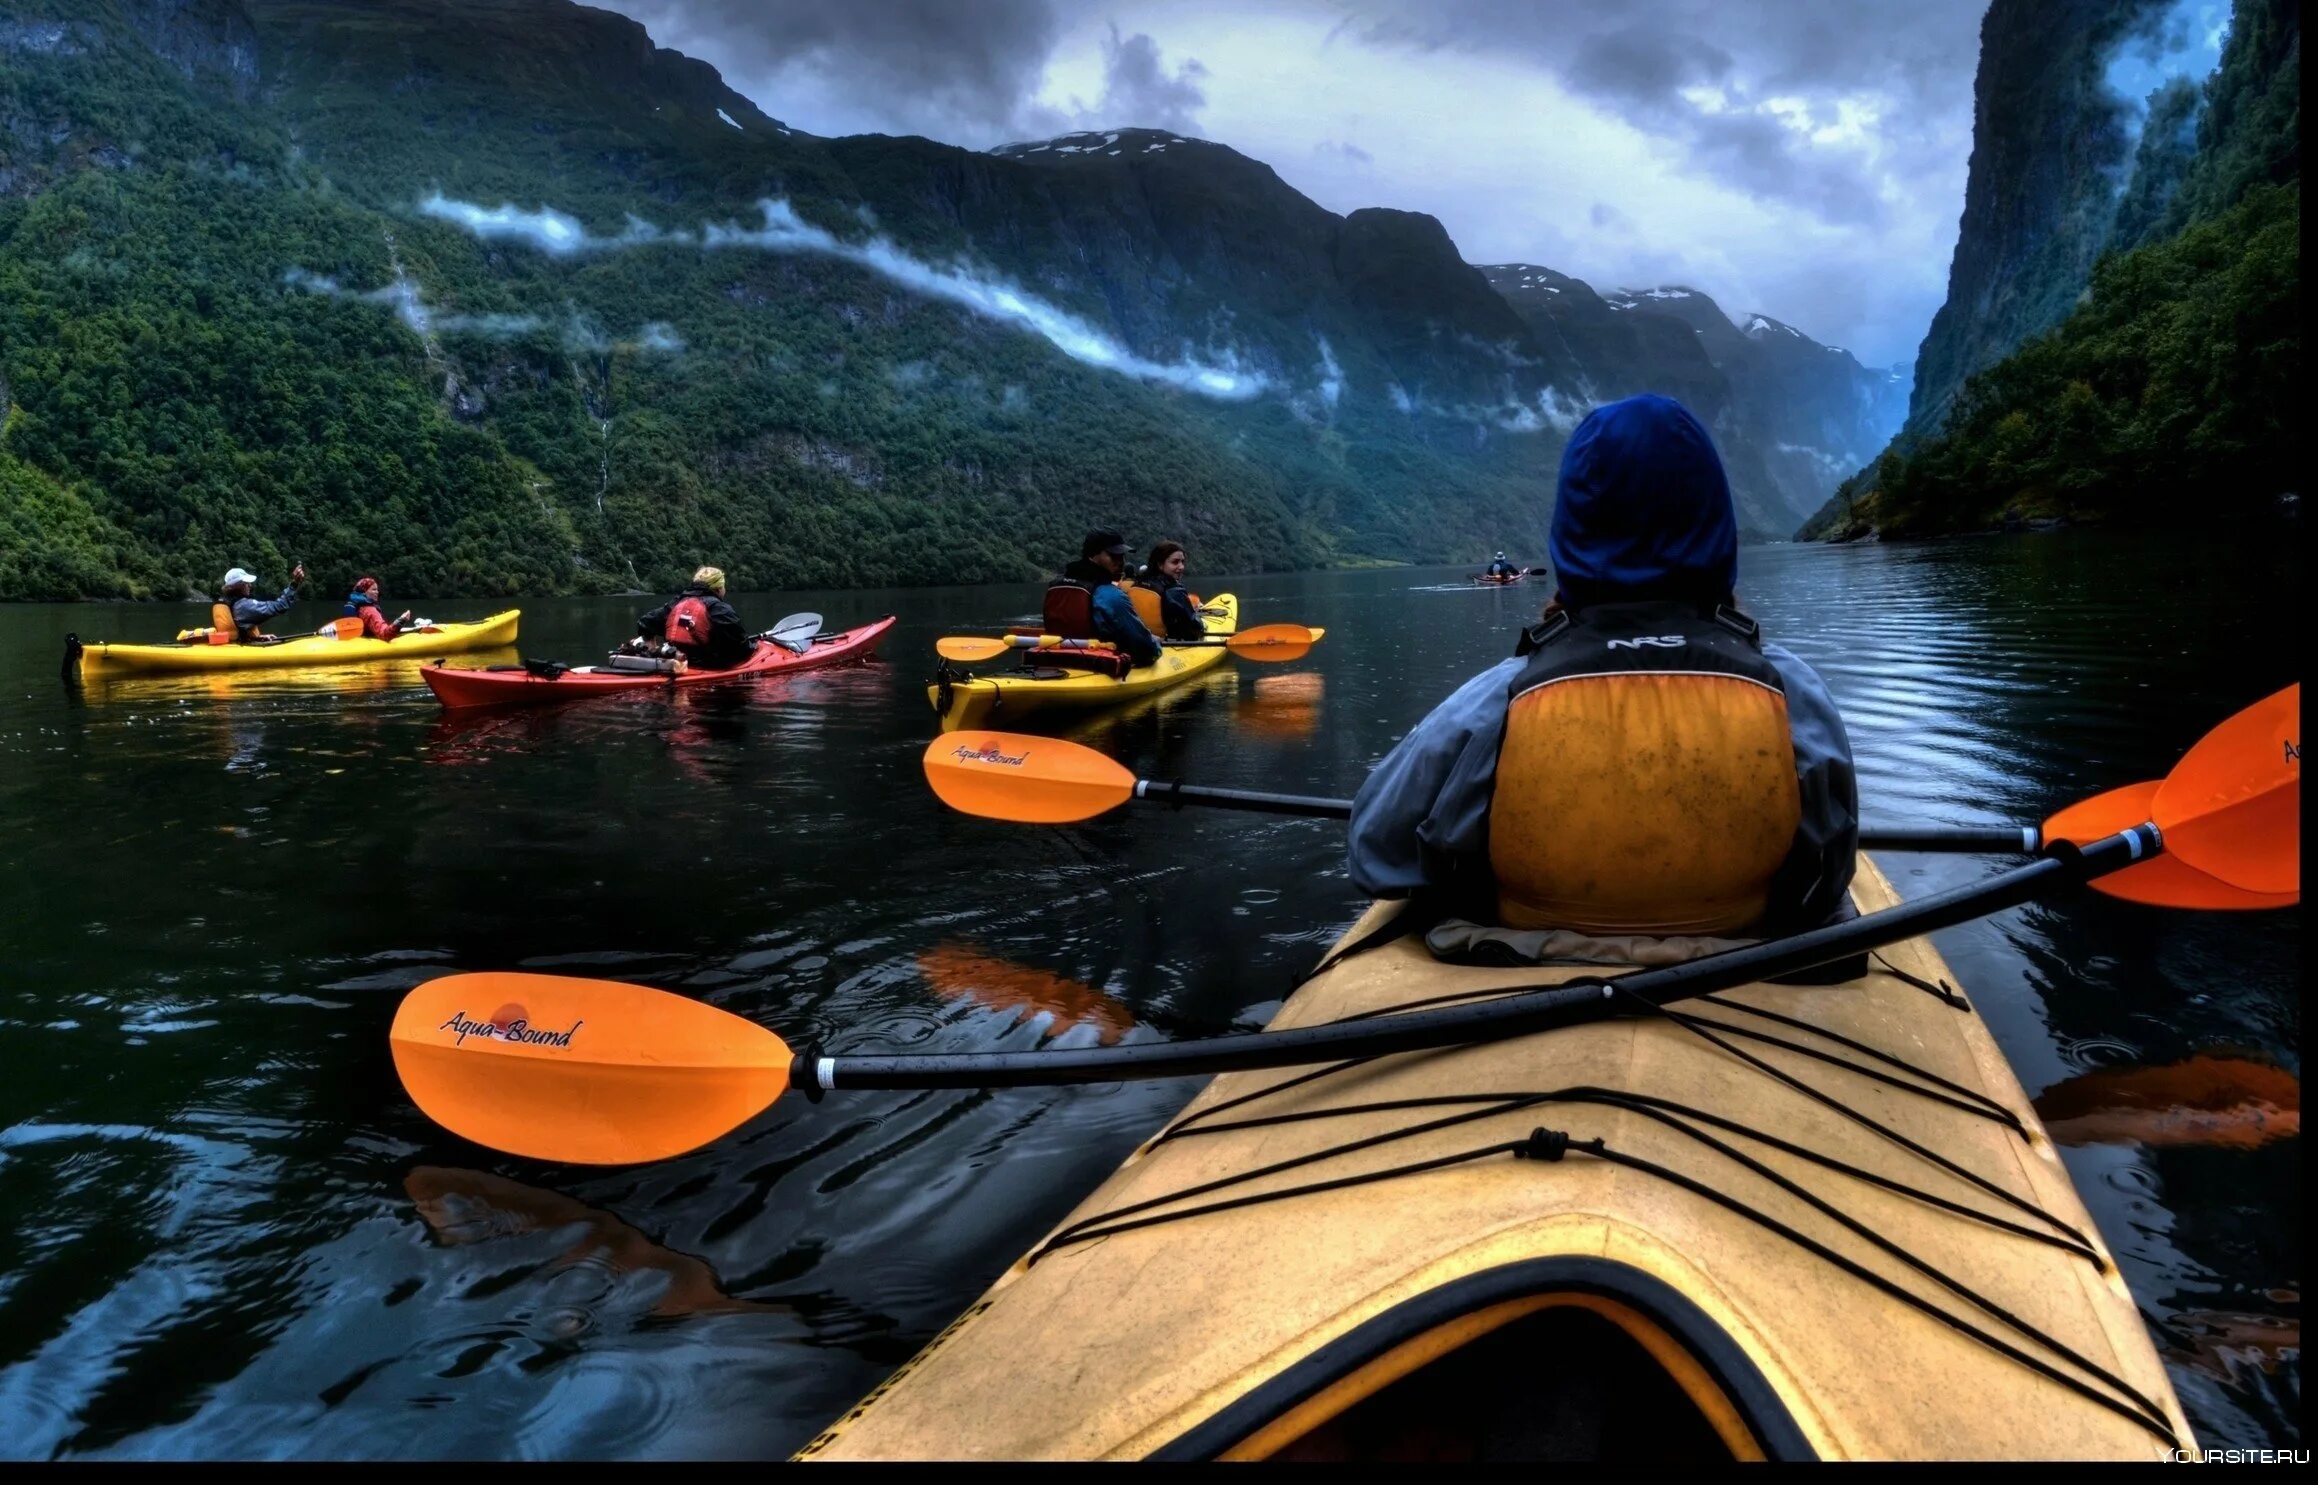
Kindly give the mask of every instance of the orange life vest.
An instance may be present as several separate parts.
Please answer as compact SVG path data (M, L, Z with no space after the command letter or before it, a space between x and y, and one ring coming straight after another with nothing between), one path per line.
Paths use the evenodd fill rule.
M1729 934L1746 930L1762 919L1801 822L1801 797L1782 678L1761 651L1758 625L1734 609L1663 601L1601 606L1556 614L1523 636L1527 662L1512 685L1489 818L1489 850L1500 923L1514 928L1563 928L1598 934Z
M1139 584L1128 589L1128 594L1135 612L1144 625L1156 635L1164 635L1166 631L1162 592Z

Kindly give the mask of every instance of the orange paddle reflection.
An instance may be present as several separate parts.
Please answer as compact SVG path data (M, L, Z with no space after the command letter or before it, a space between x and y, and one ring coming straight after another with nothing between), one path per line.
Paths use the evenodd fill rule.
M565 1196L478 1171L421 1166L406 1176L405 1188L437 1239L449 1246L462 1246L517 1234L577 1226L585 1228L578 1241L556 1261L559 1269L590 1263L617 1273L660 1272L671 1281L650 1314L661 1318L704 1313L788 1313L790 1306L734 1299L723 1292L706 1261L661 1247L614 1216Z
M2167 1347L2167 1356L2189 1368L2227 1384L2235 1380L2233 1372L2250 1366L2273 1374L2281 1362L2300 1356L2299 1319L2262 1314L2215 1311L2190 1311L2171 1317L2171 1326L2185 1335L2186 1345Z
M1313 671L1258 675L1238 708L1239 725L1259 735L1283 739L1302 739L1314 735L1318 728L1324 691L1324 676Z
M2299 1080L2294 1074L2261 1063L2200 1055L2169 1066L2097 1070L2054 1085L2035 1100L2035 1108L2055 1141L2063 1145L2134 1143L2150 1146L2206 1146L2247 1149L2299 1134Z
M918 968L932 990L946 1000L967 999L993 1009L1016 1012L1016 1025L1046 1013L1054 1019L1046 1034L1052 1036L1082 1024L1095 1027L1099 1046L1114 1046L1136 1023L1132 1013L1113 997L1092 987L981 952L970 945L950 940L918 954Z

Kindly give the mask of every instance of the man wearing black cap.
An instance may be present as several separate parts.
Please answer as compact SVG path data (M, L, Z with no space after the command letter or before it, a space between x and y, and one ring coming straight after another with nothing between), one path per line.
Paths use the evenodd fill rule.
M1162 653L1160 643L1136 614L1130 597L1119 585L1129 548L1122 534L1108 529L1089 532L1082 544L1082 553L1048 589L1043 629L1066 638L1095 638L1123 650L1137 667L1155 663Z

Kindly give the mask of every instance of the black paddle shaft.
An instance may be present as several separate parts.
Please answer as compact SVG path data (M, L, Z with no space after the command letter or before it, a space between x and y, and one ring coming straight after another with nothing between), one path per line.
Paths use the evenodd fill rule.
M1550 986L1513 987L1500 999L1347 1022L1174 1043L1018 1053L827 1057L801 1050L792 1066L791 1085L813 1090L1036 1086L1153 1079L1349 1060L1494 1040L1596 1020L1642 1005L1662 1005L1785 975L1978 918L2127 867L2163 850L2157 827L2145 823L2076 851L2070 846L1987 880L1826 927L1658 969Z
M1146 801L1177 806L1193 805L1316 818L1350 819L1351 799L1296 795L1196 786L1174 781L1137 780L1135 795ZM1861 848L1898 851L2033 853L2041 845L2037 827L2003 826L1977 827L1862 828Z

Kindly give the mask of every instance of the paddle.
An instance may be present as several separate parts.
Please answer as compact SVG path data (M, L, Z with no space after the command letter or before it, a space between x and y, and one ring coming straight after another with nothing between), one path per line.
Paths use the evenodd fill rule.
M1167 648L1217 647L1246 659L1270 662L1300 660L1326 631L1285 623L1260 626L1229 636L1202 640L1160 641ZM1016 650L1086 648L1100 642L1047 636L1016 635L1003 637L948 636L937 641L937 654L944 659L966 664L994 659Z
M2155 818L1976 883L1835 925L1617 979L1509 989L1503 998L1311 1026L1180 1042L1015 1053L832 1057L790 1048L768 1029L682 996L617 982L528 974L459 974L426 982L404 997L389 1036L397 1071L420 1110L453 1133L514 1154L572 1163L613 1164L662 1159L705 1145L762 1111L793 1083L815 1090L1054 1085L1191 1075L1358 1059L1514 1036L1602 1018L1628 1005L1661 1005L1784 975L1972 919L2121 871L2175 845L2238 875L2294 861L2291 893L2298 899L2298 688L2294 689L2284 750L2274 755L2233 733L2270 725L2262 703L2219 727L2153 795ZM2203 771L2219 756L2252 770L2229 781Z
M1213 788L1141 779L1102 753L1066 741L1007 733L963 731L945 735L928 745L922 764L937 798L964 813L1019 823L1062 824L1088 820L1134 799L1314 818L1349 819L1352 800ZM2038 826L1863 828L1859 844L1866 849L2033 854L2054 841L2086 845L2151 818L2159 783L2152 782L2119 789L2072 806ZM2126 900L2179 908L2254 909L2287 905L2292 900L2274 891L2252 891L2191 867L2185 856L2166 855L2095 883L2097 889ZM2224 764L2206 791L2228 793L2228 780L2252 777L2253 759L2239 759L2234 769ZM2195 751L2182 761L2203 770L2214 767ZM2298 793L2284 805L2292 814Z
M806 652L823 627L823 615L808 612L789 615L758 637L800 654Z

